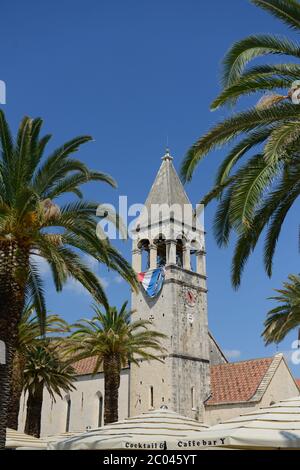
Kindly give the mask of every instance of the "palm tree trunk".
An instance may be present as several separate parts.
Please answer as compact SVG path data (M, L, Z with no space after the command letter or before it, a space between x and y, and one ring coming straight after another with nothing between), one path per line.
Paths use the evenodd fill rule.
M120 357L116 354L112 354L112 355L104 358L103 366L104 368L105 395L104 398L104 424L112 423L118 421L118 401L120 381L121 368Z
M5 443L9 404L12 367L16 341L18 332L18 326L24 305L25 287L27 276L27 269L29 256L27 248L20 249L15 242L11 241L1 240L0 243L0 341L5 350L5 354L4 363L0 364L0 449L5 449Z
M25 428L25 433L33 436L39 439L41 428L41 416L43 400L43 391L44 385L42 381L36 388L34 394L29 391L27 402L27 410Z
M20 402L24 384L24 370L26 361L23 355L16 351L14 356L13 363L11 381L11 389L9 406L8 413L8 423L7 427L17 430L18 428L18 419L20 406Z

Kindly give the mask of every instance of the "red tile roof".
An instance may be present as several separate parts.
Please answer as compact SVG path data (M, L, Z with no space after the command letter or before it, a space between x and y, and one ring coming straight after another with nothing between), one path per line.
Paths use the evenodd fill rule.
M96 365L97 359L96 355L92 357L86 358L78 361L73 364L73 368L75 369L76 375L81 375L92 374L94 371ZM99 371L103 370L101 366Z
M299 379L295 379L295 381L299 389L300 389L300 379L298 378Z
M261 382L268 370L274 358L264 358L232 363L227 363L216 365L211 367L211 397L207 400L206 405L215 405L224 403L245 402L251 399L257 390ZM96 363L97 357L90 357L76 362L73 366L77 376L93 374ZM300 388L300 379L295 380ZM101 365L99 372L104 371Z
M95 368L97 360L97 359L96 355L92 357L86 358L78 361L73 364L73 367L75 370L76 375L80 376L81 375L89 375L94 373ZM103 367L102 364L98 370L98 372L103 372ZM127 366L128 367L123 367L125 368L129 367Z
M228 363L217 365L211 367L211 397L207 400L206 405L212 405L224 403L228 403L248 401L253 396L269 368L274 358L264 358L232 363Z

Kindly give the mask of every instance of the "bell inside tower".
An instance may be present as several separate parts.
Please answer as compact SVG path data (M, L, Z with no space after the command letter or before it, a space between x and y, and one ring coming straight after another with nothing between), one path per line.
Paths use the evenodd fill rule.
M162 267L166 265L167 263L167 259L166 242L165 237L161 234L160 234L154 243L155 243L157 252L157 267Z
M139 255L141 259L141 269L142 271L146 271L149 270L150 266L150 244L149 240L145 239L143 239L138 243Z

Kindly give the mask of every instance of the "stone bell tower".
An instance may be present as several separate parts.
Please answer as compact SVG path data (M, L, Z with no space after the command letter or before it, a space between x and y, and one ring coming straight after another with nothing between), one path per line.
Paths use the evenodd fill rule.
M133 319L148 319L153 323L153 328L165 334L168 338L162 342L167 351L160 356L163 362L139 360L139 367L132 364L130 374L130 416L136 415L164 405L180 414L201 420L203 412L203 402L209 396L210 388L209 338L208 334L204 231L204 227L199 226L193 214L192 206L186 194L174 167L169 151L163 156L161 165L134 231L132 263L136 272L143 272L165 266L165 278L163 286L159 294L153 298L148 297L141 285L139 293L133 293L132 298Z

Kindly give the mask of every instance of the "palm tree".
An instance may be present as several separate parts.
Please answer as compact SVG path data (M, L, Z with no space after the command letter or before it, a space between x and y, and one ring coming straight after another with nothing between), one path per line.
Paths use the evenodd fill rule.
M45 336L42 337L41 324L39 319L34 313L34 309L33 305L26 304L24 309L18 327L18 334L12 368L10 399L8 413L8 427L17 430L18 428L18 419L21 395L24 387L24 371L26 363L26 354L30 351L44 340ZM63 333L69 331L69 325L61 318L57 315L47 315L44 327L44 334Z
M281 342L289 332L300 325L300 275L288 275L289 282L285 282L283 285L284 289L276 289L276 292L281 295L270 298L280 304L278 306L268 312L266 321L265 322L265 329L263 334L266 344Z
M72 367L69 363L63 362L57 350L57 346L46 342L35 347L26 352L26 364L24 372L24 382L25 384L24 391L28 393L27 398L27 410L25 428L25 433L36 437L40 437L41 423L41 417L44 389L46 389L55 402L58 395L62 399L62 391L67 393L75 389L73 382L75 378L74 371Z
M86 165L79 160L72 158L81 145L91 140L90 136L76 137L52 152L48 157L44 157L45 149L51 135L40 136L42 120L25 117L22 121L14 142L4 114L0 109L0 299L0 341L6 345L6 364L0 364L0 449L4 447L10 389L10 380L13 359L18 333L18 326L26 299L34 303L37 315L44 321L46 311L42 280L37 259L44 258L50 266L56 288L59 292L70 277L80 282L94 297L98 302L107 305L106 297L98 277L91 271L80 254L86 254L116 271L135 286L135 277L131 267L103 236L100 226L96 235L97 216L96 218L97 203L82 200L81 185L89 181L101 181L115 187L115 183L111 177L99 172L89 170ZM72 192L80 200L62 204L60 208L54 201L61 196L65 196ZM109 219L115 219L107 210L104 215Z
M101 365L103 365L105 387L104 408L104 423L106 424L114 422L118 420L118 397L120 381L121 368L129 363L139 364L138 359L153 360L163 361L156 353L162 353L164 350L160 343L160 339L166 338L164 334L148 329L152 322L144 320L130 321L133 312L127 311L127 302L125 302L119 312L115 307L111 307L104 313L96 306L93 307L96 316L90 320L84 319L74 325L77 329L71 336L71 345L68 350L76 355L77 360L88 357L96 356L97 360L95 366L94 373L98 372ZM75 356L71 359L75 360Z
M267 274L271 277L273 257L282 225L289 210L300 194L300 106L294 103L300 103L300 62L300 45L290 39L269 35L254 35L235 43L224 58L223 89L212 105L213 110L225 104L233 104L242 96L258 92L284 90L283 94L274 93L260 100L256 107L234 114L213 127L190 148L182 164L181 173L184 181L190 180L197 165L205 155L217 147L224 146L239 138L230 150L219 167L214 186L202 201L205 205L214 198L219 201L214 223L214 230L217 243L221 246L226 246L232 233L237 234L237 239L232 264L232 282L235 288L239 286L243 269L249 256L254 249L264 229L268 226L265 238L264 263ZM295 30L300 31L300 3L295 0L250 0L256 5L266 10ZM252 66L247 64L254 59L266 55L290 56L295 62Z

